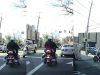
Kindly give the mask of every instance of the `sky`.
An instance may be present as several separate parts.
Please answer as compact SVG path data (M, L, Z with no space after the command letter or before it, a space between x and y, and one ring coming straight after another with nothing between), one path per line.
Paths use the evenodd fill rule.
M25 4L27 5L27 8L23 8L23 9L15 7L16 4L20 4L22 3L18 1L20 0L0 0L0 16L2 16L2 22L1 31L3 35L5 35L15 33L19 33L23 31L26 32L26 24L35 25L35 27L37 26L38 16L40 12L40 16L39 29L40 34L50 33L54 33L54 32L58 33L58 31L62 31L66 30L68 32L60 35L65 36L65 35L69 35L68 33L74 26L74 35L77 36L78 36L78 33L85 32L86 30L87 23L88 19L89 11L91 3L92 0L73 0L73 5L69 6L74 9L73 10L74 14L72 15L65 15L66 13L63 8L59 7L60 8L52 6L52 3L55 3L55 0L25 0ZM89 32L99 32L100 30L100 21L99 23L100 15L100 9L99 11L100 3L99 5L100 1L98 0L93 0L93 4L92 8L91 13L89 24Z

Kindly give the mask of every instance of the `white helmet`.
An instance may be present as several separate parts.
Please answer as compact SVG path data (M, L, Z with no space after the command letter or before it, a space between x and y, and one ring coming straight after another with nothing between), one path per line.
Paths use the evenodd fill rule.
M50 36L48 36L48 39L52 39L52 37Z
M11 40L14 40L14 37L11 37Z

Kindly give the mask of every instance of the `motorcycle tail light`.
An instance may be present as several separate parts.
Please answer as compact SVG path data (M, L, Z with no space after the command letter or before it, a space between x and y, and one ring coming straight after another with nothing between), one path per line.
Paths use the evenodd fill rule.
M51 51L49 50L47 50L46 53L51 53Z

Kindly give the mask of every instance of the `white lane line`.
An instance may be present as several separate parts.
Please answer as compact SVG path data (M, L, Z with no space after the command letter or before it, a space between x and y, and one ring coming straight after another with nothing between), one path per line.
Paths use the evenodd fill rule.
M25 57L36 58L43 58L41 57L31 56L27 56ZM59 58L59 57L56 59L74 59L72 58Z
M1 67L0 65L0 70L2 70L6 65L6 63L4 63Z
M31 56L27 56L25 57L34 58L43 58L41 57Z
M65 64L71 64L73 67L73 61L69 62Z
M33 74L40 68L45 64L43 63L42 63L36 67L32 70L25 75L32 75Z
M60 59L74 59L72 58L57 58Z
M30 61L26 61L27 66L29 63L30 65Z

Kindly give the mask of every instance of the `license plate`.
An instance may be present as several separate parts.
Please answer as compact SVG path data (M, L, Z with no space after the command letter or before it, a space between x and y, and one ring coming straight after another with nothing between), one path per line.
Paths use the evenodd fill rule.
M48 62L50 62L49 58L47 61Z
M12 63L12 60L9 60L9 63Z

